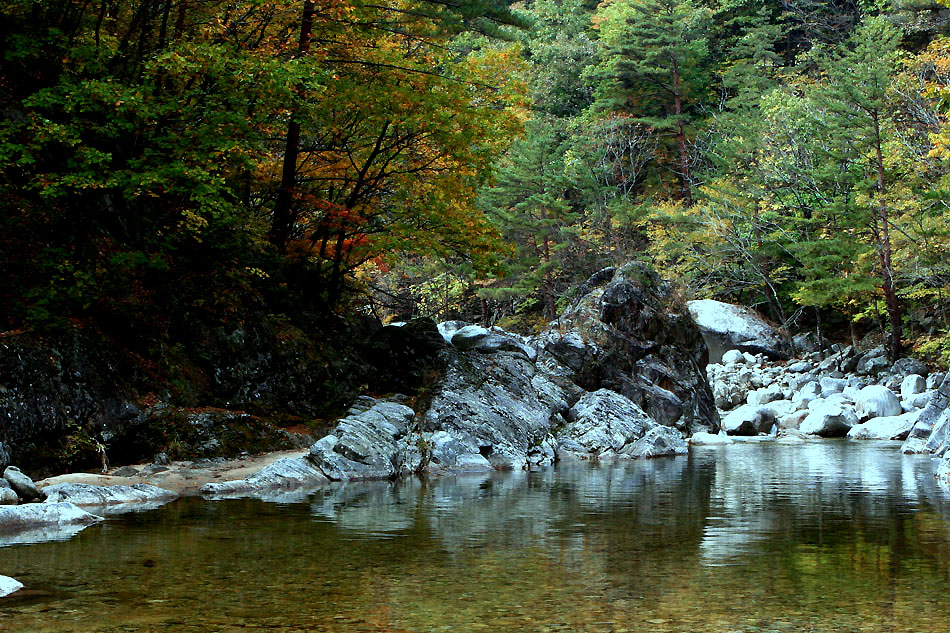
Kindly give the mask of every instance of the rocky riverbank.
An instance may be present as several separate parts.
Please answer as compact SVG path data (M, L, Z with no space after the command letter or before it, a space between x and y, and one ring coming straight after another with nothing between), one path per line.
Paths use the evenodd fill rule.
M433 323L423 320L388 326L377 336L399 351L394 360L424 357L433 377L419 397L358 398L325 435L301 449L228 459L220 457L173 461L161 453L150 463L113 469L106 474L79 473L49 478L36 485L17 469L8 467L0 484L0 501L19 505L0 506L0 535L39 529L38 537L67 537L111 513L158 506L185 494L201 494L211 498L281 495L283 491L348 481L539 467L577 460L607 461L683 455L690 444L726 444L741 436L794 442L833 437L906 441L905 451L945 455L950 433L950 382L909 357L890 364L882 348L860 351L844 346L793 353L808 343L803 337L792 343L753 313L713 301L678 303L672 288L642 266L621 269L607 269L593 276L573 304L544 330L531 338L460 322ZM203 428L213 428L216 419L233 413L193 411L187 414ZM715 349L711 364L707 343Z

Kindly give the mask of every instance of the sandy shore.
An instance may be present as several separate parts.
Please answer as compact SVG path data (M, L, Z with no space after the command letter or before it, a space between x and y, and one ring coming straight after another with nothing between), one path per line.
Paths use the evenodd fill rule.
M81 483L101 486L120 485L149 484L185 495L197 495L200 487L207 483L242 479L279 459L287 457L298 457L308 454L308 449L287 450L243 458L210 463L183 461L172 462L162 472L149 472L154 466L147 464L133 466L138 470L144 470L141 474L130 476L116 476L109 474L79 473L70 473L49 478L36 482L39 487L61 483Z

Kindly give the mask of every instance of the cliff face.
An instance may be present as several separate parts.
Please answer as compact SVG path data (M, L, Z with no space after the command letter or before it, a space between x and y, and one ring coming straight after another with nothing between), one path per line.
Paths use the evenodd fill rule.
M327 417L360 392L371 374L358 345L369 336L351 324L340 325L337 331L306 335L300 329L283 324L273 325L263 320L252 325L204 332L189 344L178 344L149 355L120 346L103 333L79 328L57 336L43 338L27 333L0 338L0 468L12 463L37 476L72 470L101 468L106 459L115 464L149 460L158 453L166 452L171 458L235 456L242 451L286 449L300 444L300 439L277 428L269 421L308 421Z

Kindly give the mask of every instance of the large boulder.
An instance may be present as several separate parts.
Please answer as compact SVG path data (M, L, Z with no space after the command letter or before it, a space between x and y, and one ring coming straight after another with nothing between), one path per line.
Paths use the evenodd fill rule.
M839 404L825 402L815 407L801 423L799 429L802 433L816 435L823 437L841 437L846 435L857 421L856 417Z
M855 425L847 432L847 437L851 439L870 440L904 440L910 432L920 415L921 411L918 410L899 415L873 418L862 424Z
M628 447L644 436L652 428L658 426L645 412L623 395L604 389L586 395L571 408L568 417L570 421L556 436L559 459L611 459L623 455Z
M19 497L9 484L5 479L0 478L0 505L15 505L19 503Z
M714 300L695 300L687 303L688 310L694 321L701 331L709 350L710 362L718 362L727 350L738 350L755 354L761 353L772 359L788 360L792 351L788 340L784 337L759 314L750 309Z
M740 407L726 414L722 421L722 429L729 435L750 436L762 433L769 433L775 421L774 411L769 406L748 404Z
M408 473L418 468L418 462L413 460L414 454L406 450L409 446L406 440L414 417L414 410L404 405L392 402L379 402L366 411L340 419L332 432L311 446L308 460L330 480L384 479Z
M858 414L864 418L887 417L900 415L902 411L900 401L895 393L883 385L870 385L858 391L856 402Z
M543 373L520 351L499 351L492 353L449 349L444 351L445 367L442 377L432 386L430 403L422 418L423 448L429 443L437 450L431 453L440 469L458 467L464 471L483 462L475 456L479 456L497 468L525 468L529 463L529 453L544 442L555 422L570 408L563 390ZM448 433L437 437L435 442L426 434Z
M69 502L60 503L37 503L14 506L0 506L0 531L13 531L41 527L57 527L71 525L87 526L103 520L100 516L94 515Z
M631 264L620 270L605 269L596 275L585 285L575 301L553 324L534 340L539 350L538 364L543 367L551 363L564 369L563 374L575 384L588 391L608 389L627 397L660 424L675 427L688 434L700 431L719 431L719 420L705 371L709 356L702 336L683 305L677 301L673 287L643 265Z
M80 506L105 506L123 504L147 505L152 506L169 502L178 498L178 493L147 484L137 484L130 486L119 485L113 486L100 486L78 483L63 483L47 486L42 490L47 496L46 503L55 503L68 502Z

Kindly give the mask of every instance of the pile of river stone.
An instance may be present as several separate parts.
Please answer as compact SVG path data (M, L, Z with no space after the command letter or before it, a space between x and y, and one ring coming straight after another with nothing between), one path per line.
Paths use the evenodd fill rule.
M789 361L771 361L764 355L732 350L724 353L721 362L708 365L707 370L716 404L722 418L722 428L728 435L747 436L761 434L806 435L860 439L904 440L944 378L943 374L929 372L925 364L915 359L903 358L894 363L889 362L883 346L860 353L850 346L834 346L827 352L809 352Z
M25 503L42 502L47 499L46 493L38 488L30 477L25 474L16 466L9 466L4 470L0 484L0 505L15 505Z

